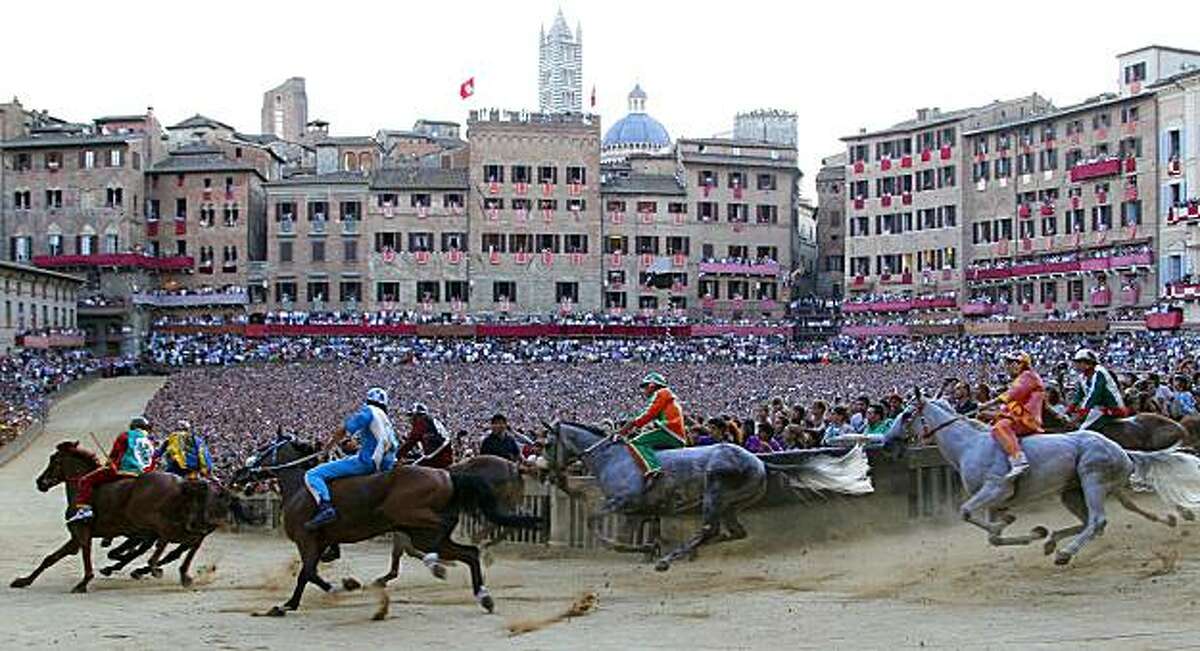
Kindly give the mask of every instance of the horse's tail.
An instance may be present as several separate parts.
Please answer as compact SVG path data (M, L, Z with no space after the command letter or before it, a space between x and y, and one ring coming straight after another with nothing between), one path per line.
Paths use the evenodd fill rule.
M873 486L869 476L869 465L866 454L861 446L857 446L841 456L815 454L797 463L781 464L765 462L768 473L778 473L784 475L789 488L799 490L828 491L846 494L861 495L873 492Z
M451 472L453 491L450 506L458 511L477 509L491 522L500 526L524 529L541 529L544 525L543 519L537 516L505 514L500 511L495 490L482 478L471 474Z
M1126 451L1134 466L1134 472L1130 479L1131 483L1147 485L1155 491L1159 497L1170 505L1192 510L1200 510L1200 458L1181 451L1177 447L1163 450L1148 452Z

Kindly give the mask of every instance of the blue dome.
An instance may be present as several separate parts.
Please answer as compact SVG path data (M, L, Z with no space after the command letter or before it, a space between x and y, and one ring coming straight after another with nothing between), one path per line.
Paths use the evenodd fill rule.
M671 142L668 132L662 124L650 116L644 113L630 113L613 124L603 138L603 147L614 147L634 145L648 145L656 148L669 146Z

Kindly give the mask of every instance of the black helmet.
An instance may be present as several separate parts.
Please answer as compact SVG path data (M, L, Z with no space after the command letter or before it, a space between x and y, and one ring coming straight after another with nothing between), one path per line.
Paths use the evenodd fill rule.
M139 415L132 418L130 422L129 428L146 431L150 431L151 427L149 421L143 416Z

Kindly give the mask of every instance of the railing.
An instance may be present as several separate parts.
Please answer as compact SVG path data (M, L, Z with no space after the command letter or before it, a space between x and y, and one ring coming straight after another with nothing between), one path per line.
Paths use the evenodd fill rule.
M968 281L989 280L1071 273L1083 271L1098 271L1113 268L1121 268L1139 266L1152 266L1154 262L1153 252L1145 252L1121 256L1112 256L1071 261L1023 264L1005 268L967 270L966 275Z
M790 336L791 327L779 325L716 325L704 324L668 326L608 324L421 324L376 325L363 323L359 324L301 325L279 324L235 324L216 326L160 326L159 331L180 334L237 334L249 337L369 336L409 336L456 338L494 337L498 338L553 337L682 338L719 336L723 335ZM759 302L746 302L747 309L757 306Z
M1147 315L1145 321L1147 328L1151 330L1175 330L1182 326L1184 318L1182 310L1173 310L1163 313L1155 313Z
M852 303L844 303L841 307L842 313L853 313L874 312L878 313L901 312L924 309L946 309L956 307L956 299L944 297L936 298L919 298L898 300Z
M1114 175L1120 173L1122 169L1121 159L1115 157L1110 159L1089 163L1080 163L1070 169L1070 178L1071 182L1079 182L1091 179Z
M248 301L247 294L239 292L228 292L230 293L165 294L137 293L131 296L133 304L164 308L169 307L182 307L215 306L221 305L236 306L246 305Z
M81 334L28 334L17 337L16 344L21 347L33 349L43 349L73 347L81 347L85 345L85 336Z
M700 262L699 267L700 273L719 274L754 275L773 276L778 275L780 268L779 262L755 263L734 263L712 262Z

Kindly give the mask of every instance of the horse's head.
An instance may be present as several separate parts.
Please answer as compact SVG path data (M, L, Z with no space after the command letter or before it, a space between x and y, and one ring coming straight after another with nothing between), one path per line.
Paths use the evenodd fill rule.
M570 494L576 492L568 489L566 470L572 463L586 456L609 439L607 434L595 428L573 423L558 422L552 425L543 422L546 440L544 451L544 457L547 469L552 480L560 489Z
M79 441L62 441L56 447L55 452L51 454L47 466L36 479L36 485L39 491L46 492L59 484L76 478L98 467L100 463L94 454L79 447Z
M277 434L272 441L256 450L235 473L231 481L232 486L239 486L273 476L275 472L286 467L303 468L314 463L298 462L308 457L313 457L317 451L316 447L309 443L298 439L288 434Z
M962 418L946 400L939 398L927 399L918 386L899 415L893 419L891 426L885 436L885 446L896 451L902 450L911 441L924 441L930 438L946 425Z

